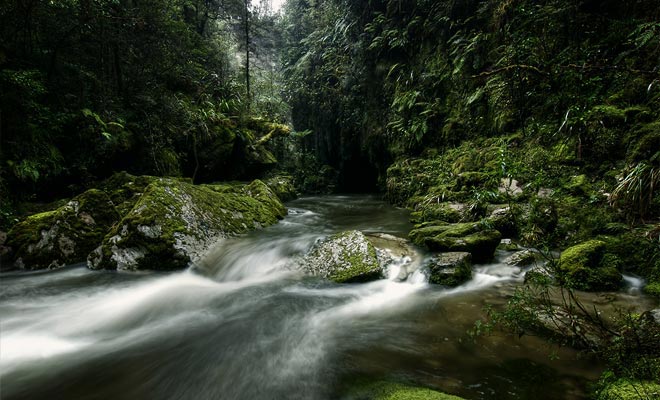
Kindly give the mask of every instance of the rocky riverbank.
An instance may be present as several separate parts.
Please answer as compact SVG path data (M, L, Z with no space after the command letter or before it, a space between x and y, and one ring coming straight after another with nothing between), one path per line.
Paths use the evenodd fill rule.
M264 182L255 180L248 184L235 183L195 185L183 179L140 176L118 173L102 183L98 189L91 189L77 196L56 209L31 215L7 232L5 262L21 269L38 269L55 268L84 261L93 269L141 270L145 269L166 270L183 269L200 257L211 244L224 237L236 235L273 224L286 215L286 209L276 193ZM291 198L296 192L285 177L271 179L272 187L281 195Z

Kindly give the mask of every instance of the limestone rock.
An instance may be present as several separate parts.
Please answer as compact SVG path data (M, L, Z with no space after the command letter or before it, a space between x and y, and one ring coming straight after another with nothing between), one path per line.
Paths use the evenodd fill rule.
M322 276L338 283L349 282L362 282L382 278L382 270L374 246L361 231L346 231L331 236L318 242L300 261L302 268L315 275Z

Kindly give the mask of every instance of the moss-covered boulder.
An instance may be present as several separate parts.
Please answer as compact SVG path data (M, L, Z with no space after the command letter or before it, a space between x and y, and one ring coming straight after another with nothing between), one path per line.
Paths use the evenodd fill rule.
M342 398L355 399L384 400L462 400L462 398L441 392L428 388L394 382L382 381L374 382L361 382L350 387Z
M472 278L471 254L467 252L448 252L436 255L431 258L426 265L429 271L429 283L438 284L452 287L457 286Z
M591 240L566 249L561 254L559 267L561 274L560 278L564 283L573 288L587 291L616 290L622 285L622 275L617 269L617 259L610 254L606 254L606 243L599 240Z
M411 214L410 218L413 223L421 223L429 221L442 221L450 223L455 223L460 221L462 217L461 211L465 208L465 205L460 203L443 202L441 203L420 203Z
M648 295L660 298L660 282L658 281L652 281L654 282L649 282L643 289L644 293L648 294Z
M297 192L295 187L293 183L293 177L289 175L277 175L264 180L264 183L278 196L281 201L287 201L295 199L297 196Z
M428 226L412 230L409 234L410 239L416 244L423 246L432 251L445 252L468 252L472 254L472 260L477 263L482 262L486 262L492 258L496 249L500 242L502 234L499 231L485 228L480 223L459 223L457 224L451 224Z
M346 231L331 236L318 242L301 260L300 264L303 269L315 275L322 276L338 283L349 282L363 282L382 278L382 269L378 259L376 249L361 231Z
M195 185L175 179L159 178L150 183L134 206L110 232L99 246L88 256L88 266L93 269L147 270L172 270L184 268L203 255L207 248L221 238L245 232L272 224L285 215L286 210L275 194L262 182L257 180L245 186L229 185Z
M157 177L144 175L140 176L135 176L123 171L114 174L99 185L99 189L105 191L112 201L119 214L123 216L130 211L141 196L149 184L157 180Z
M53 268L84 261L89 253L100 243L104 236L114 223L121 218L108 195L101 190L91 189L76 197L58 209L32 215L16 225L9 231L6 244L12 249L13 259L17 267L27 269L38 269Z

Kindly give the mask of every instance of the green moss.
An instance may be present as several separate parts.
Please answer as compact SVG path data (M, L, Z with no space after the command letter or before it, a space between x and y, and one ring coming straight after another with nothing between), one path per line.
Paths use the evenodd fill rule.
M102 248L95 256L90 258L90 268L147 269L169 270L184 268L208 246L221 237L243 233L256 228L272 224L285 215L286 210L280 201L263 182L257 180L243 187L234 185L194 185L174 179L161 178L154 181L145 188L144 193L134 206L104 239Z
M263 182L278 196L281 201L287 201L295 199L297 197L297 193L296 189L293 184L293 177L289 175L279 175L268 178Z
M660 121L643 125L634 135L635 138L640 138L637 142L632 150L629 154L628 161L631 163L638 163L638 162L651 160L660 150ZM656 163L660 163L660 159L656 159Z
M457 286L472 278L472 272L471 257L470 253L455 253L443 253L436 256L431 260L429 267L430 274L429 279L430 283L438 284L451 287Z
M660 298L660 282L656 281L655 282L651 282L647 284L644 288L644 292L649 295L655 297Z
M560 259L560 269L563 275L562 278L565 284L576 289L591 291L604 290L615 290L619 288L622 281L622 277L617 268L619 261L614 255L606 255L606 243L599 240L591 240L569 248L562 252Z
M501 234L499 231L486 229L477 223L460 223L458 224L452 224L436 226L431 226L413 230L409 234L410 239L416 244L426 247L430 250L443 252L448 251L466 251L471 253L475 262L484 262L491 259L501 239Z
M578 196L588 196L593 193L593 191L586 175L582 174L583 175L573 176L565 187L568 193Z
M120 215L124 215L130 211L138 200L148 185L159 178L151 176L134 176L123 171L114 174L109 178L102 182L99 188L107 193L115 206Z
M346 231L331 236L317 243L301 261L302 268L313 274L327 278L338 283L351 282L362 282L377 279L383 275L377 256L376 249L361 231Z
M420 223L430 221L443 221L453 223L458 222L461 218L461 213L456 209L451 207L450 203L432 203L430 204L424 204L417 207L416 211L411 213L411 222L416 223Z
M447 394L427 388L403 384L384 381L372 382L374 383L356 385L352 387L347 398L353 399L386 400L462 400L459 397Z
M105 192L95 189L91 189L73 199L58 209L30 216L9 231L7 243L13 250L14 260L22 267L28 269L35 269L52 268L84 261L88 253L98 245L113 223L119 220L119 215L115 209L112 202Z
M627 400L648 399L656 399L660 398L660 384L656 382L631 380L627 379L620 379L612 383L611 383L597 393L596 400Z
M594 121L604 124L606 126L618 126L623 124L627 121L626 115L626 111L611 105L597 105L592 108L589 114L589 118Z

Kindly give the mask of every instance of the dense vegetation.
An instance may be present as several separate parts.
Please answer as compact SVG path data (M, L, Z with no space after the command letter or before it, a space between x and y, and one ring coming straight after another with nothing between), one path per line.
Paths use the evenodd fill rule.
M277 83L272 64L277 36L270 35L276 18L269 10L267 2L252 5L242 1L154 0L139 1L91 0L51 1L4 1L0 7L0 121L1 152L0 188L4 226L12 208L11 200L50 200L58 196L73 196L93 183L119 170L142 174L191 177L197 181L245 177L269 162L267 154L250 155L245 147L273 129L260 116L278 121L286 108L271 89Z
M280 14L270 12L267 0L258 4L237 0L13 0L0 4L0 228L9 228L30 201L46 201L77 195L118 171L149 175L186 177L199 182L261 177L276 168L290 172L300 191L382 191L391 203L412 208L415 227L411 239L434 250L449 248L447 237L463 242L465 235L491 235L495 246L502 235L541 249L569 249L550 264L555 281L542 278L534 290L517 294L507 312L492 319L516 332L538 331L539 310L555 308L547 292L549 285L559 285L564 290L614 290L620 288L622 269L648 279L647 294L660 297L660 10L657 0L618 1L612 0L440 0L288 0ZM602 327L602 341L595 343L574 331L560 332L559 341L594 350L611 363L603 384L626 386L625 379L658 381L658 329L648 314L628 317L618 327ZM580 327L598 325L585 311ZM448 222L466 230L447 236ZM580 315L577 299L566 311Z
M488 2L466 1L418 1L408 4L392 1L336 1L324 2L290 1L287 6L289 46L284 59L292 93L293 121L298 129L314 129L316 150L322 158L341 168L342 162L349 166L357 155L349 151L368 150L368 163L377 167L382 175L390 157L406 154L415 155L430 147L447 148L464 140L517 133L544 144L565 143L576 160L596 170L606 170L626 156L621 148L633 149L645 134L657 133L655 126L646 124L656 121L660 90L657 84L660 59L659 12L655 1L639 1L630 5L612 1L508 1ZM632 154L632 162L648 161L654 154Z

